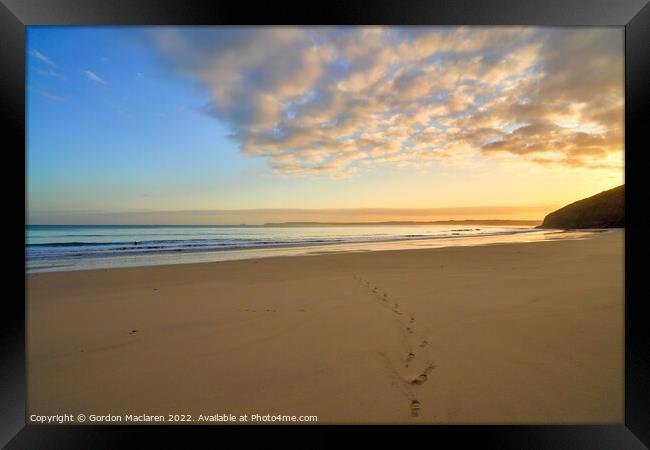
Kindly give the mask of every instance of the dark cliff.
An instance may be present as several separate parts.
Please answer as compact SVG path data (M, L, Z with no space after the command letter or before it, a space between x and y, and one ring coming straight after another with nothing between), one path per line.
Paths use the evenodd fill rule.
M560 228L567 229L590 228L625 228L625 184L613 189L605 191L591 197L577 201L547 215L539 228Z

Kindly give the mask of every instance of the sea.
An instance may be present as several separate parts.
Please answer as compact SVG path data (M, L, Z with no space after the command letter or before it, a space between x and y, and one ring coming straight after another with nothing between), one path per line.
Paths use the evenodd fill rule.
M361 225L299 226L213 225L209 226L183 225L27 225L26 230L26 272L33 272L93 269L168 264L188 263L339 252L389 250L529 241L561 238L556 231L542 230L529 226L487 226L463 225Z

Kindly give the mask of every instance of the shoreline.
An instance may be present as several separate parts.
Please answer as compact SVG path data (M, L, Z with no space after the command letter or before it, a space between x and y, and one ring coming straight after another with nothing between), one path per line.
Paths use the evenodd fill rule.
M421 248L441 248L459 246L491 245L505 243L532 242L571 238L579 239L590 233L613 231L608 229L596 230L561 230L532 228L514 232L474 235L404 238L393 238L385 240L339 242L326 242L314 244L283 244L249 248L207 249L188 249L93 256L26 259L26 273L39 273L84 270L94 270L124 267L139 267L202 263L235 260L245 260L283 256L315 255L334 252L339 253L414 249Z
M624 416L624 232L588 233L586 238L527 243L341 253L190 264L27 274L28 414L50 414L65 411L95 414L199 414L203 413L317 415L320 423L622 423Z

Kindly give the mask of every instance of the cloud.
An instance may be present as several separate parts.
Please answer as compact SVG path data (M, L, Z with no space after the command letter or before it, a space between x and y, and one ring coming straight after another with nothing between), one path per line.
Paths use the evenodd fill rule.
M53 70L49 68L47 69L35 69L35 72L45 77L48 77L55 78L61 81L65 81L65 79L66 79L64 75Z
M60 102L58 101L64 101L65 99L64 97L54 94L46 90L32 87L27 87L29 91L49 100Z
M30 55L43 62L52 66L56 66L52 59L51 59L42 53L34 49L30 49L28 52Z
M425 160L445 162L489 158L505 159L556 167L617 170L623 167L623 36L621 30L608 28L460 27L201 27L155 29L147 37L170 69L201 84L211 98L202 110L229 125L244 154L266 158L274 172L296 175L328 174L334 177L346 177L379 163L400 165Z
M82 73L89 79L95 82L104 85L108 84L107 83L107 81L106 81L100 77L95 73L89 70L86 70Z

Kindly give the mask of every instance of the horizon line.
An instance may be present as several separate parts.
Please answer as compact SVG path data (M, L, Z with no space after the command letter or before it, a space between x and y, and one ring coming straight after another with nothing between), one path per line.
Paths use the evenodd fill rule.
M268 222L260 224L250 224L246 223L234 224L225 224L221 223L207 224L162 224L158 223L146 224L125 223L123 224L91 224L69 223L26 223L25 226L75 226L98 227L106 226L115 227L125 226L144 227L149 226L172 227L208 227L212 226L229 227L245 226L256 227L315 225L330 225L334 226L341 225L414 225L467 223L482 224L511 223L526 224L541 223L544 219L446 219L444 220L414 221L395 220L393 221L368 221L346 222L308 221L298 221Z

